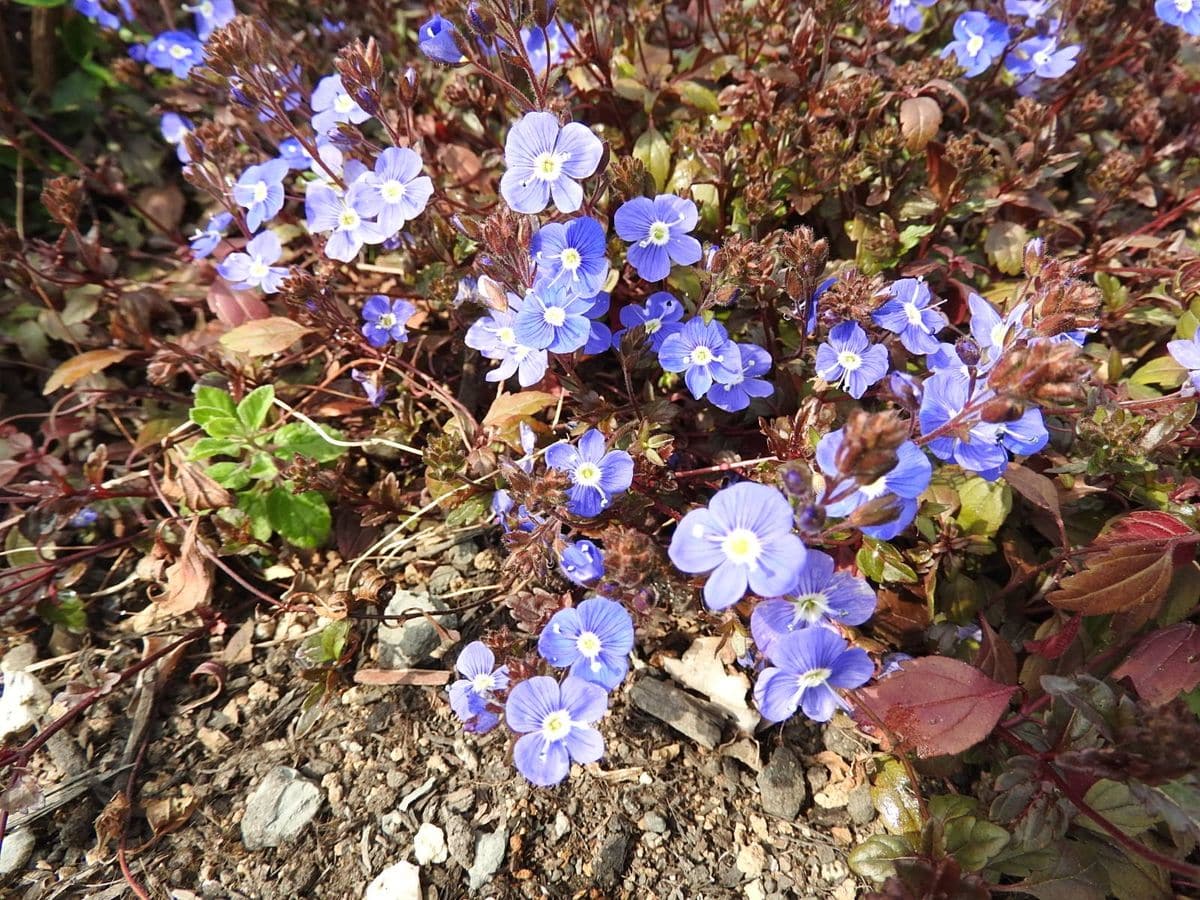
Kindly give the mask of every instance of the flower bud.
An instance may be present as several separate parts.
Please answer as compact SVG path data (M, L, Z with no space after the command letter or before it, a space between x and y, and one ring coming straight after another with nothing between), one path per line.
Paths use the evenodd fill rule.
M489 11L485 10L477 0L473 0L467 5L466 16L469 24L478 35L485 38L490 37L496 30L496 18Z
M826 514L824 508L816 505L808 505L797 515L797 527L803 534L815 534L823 528L826 520Z
M958 357L964 365L973 368L979 364L981 357L981 352L978 344L972 337L963 337L956 342L955 349Z
M984 404L980 411L982 421L992 424L1012 422L1020 418L1025 412L1024 404L1011 398L1003 397L996 397Z
M1028 241L1024 249L1023 264L1026 277L1034 277L1040 272L1045 252L1045 244L1043 238L1035 238Z

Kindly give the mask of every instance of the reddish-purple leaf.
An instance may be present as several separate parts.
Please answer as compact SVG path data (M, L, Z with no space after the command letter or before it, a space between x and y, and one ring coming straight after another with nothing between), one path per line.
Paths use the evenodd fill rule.
M1118 546L1133 542L1150 543L1160 548L1173 547L1172 560L1176 567L1185 565L1194 558L1196 550L1196 533L1185 523L1170 514L1153 510L1141 510L1121 517L1109 523L1094 544L1098 546Z
M1060 629L1048 637L1042 639L1026 641L1024 645L1027 652L1037 654L1048 660L1055 660L1062 656L1069 648L1077 636L1082 620L1082 615L1076 615L1067 619Z
M1112 546L1086 556L1086 569L1062 579L1058 588L1047 596L1047 601L1055 607L1089 616L1128 612L1158 603L1165 595L1172 578L1172 557L1143 540L1127 544Z
M927 657L902 663L899 671L874 685L857 692L858 702L870 712L863 720L870 722L873 715L906 747L913 749L921 758L959 753L981 741L990 734L1000 719L1017 687L998 683L976 668L963 662L945 657Z
M1154 706L1161 706L1170 702L1181 693L1189 691L1200 683L1200 628L1190 623L1181 623L1147 635L1113 673L1114 678L1129 677L1140 696Z
M981 633L982 637L979 649L974 660L974 665L991 678L1003 684L1015 685L1018 680L1018 667L1016 657L1012 646L1007 639L1000 636L984 618L980 617Z

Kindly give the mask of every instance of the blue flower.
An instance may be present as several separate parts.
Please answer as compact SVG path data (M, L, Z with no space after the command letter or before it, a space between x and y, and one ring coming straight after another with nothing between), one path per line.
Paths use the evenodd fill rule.
M546 69L560 64L570 51L569 42L574 42L577 32L573 25L565 24L560 31L557 21L552 21L547 26L544 33L542 29L537 27L528 27L521 30L522 42L536 73L540 75L545 73Z
M592 306L591 300L573 294L566 286L543 282L527 294L515 321L516 337L519 342L538 350L544 349L556 353L569 353L585 347L591 330L591 321L586 317Z
M70 528L82 529L89 527L97 522L99 518L99 513L92 507L84 506L71 516L67 524Z
M867 389L879 381L887 374L889 363L887 350L881 345L874 345L869 342L866 332L855 322L842 322L830 331L827 342L818 347L816 361L816 374L829 383L842 388L854 399L860 399Z
M466 59L459 44L457 30L451 22L439 15L435 15L420 26L417 33L419 50L433 61L449 65L458 65L464 63Z
M586 586L601 578L605 570L603 553L591 540L580 539L565 546L561 552L559 562L559 569L567 579L580 586Z
M485 374L485 380L492 382L503 381L517 373L520 386L526 387L536 384L544 377L548 364L547 350L539 350L521 343L516 339L515 322L520 306L519 299L510 294L508 310L494 310L488 315L476 321L468 330L465 341L468 346L479 351L485 358L500 361L501 365Z
M1195 390L1200 391L1200 332L1189 340L1180 339L1168 342L1166 349L1171 357L1182 367L1186 370L1191 385Z
M561 213L574 213L583 203L583 189L577 182L594 174L603 154L603 143L584 125L573 122L560 127L557 117L547 112L529 112L509 130L505 146L506 170L501 180L501 195L514 212L535 214L544 210L552 200Z
M948 323L946 316L931 305L932 294L923 279L906 278L896 281L890 288L890 299L872 314L873 322L898 335L904 347L914 354L927 354L937 351L939 343L936 336Z
M194 130L194 125L190 119L173 112L165 112L162 117L160 125L160 131L164 139L176 148L177 159L183 164L189 163L191 158L183 141L185 136Z
M362 309L363 324L361 330L369 345L378 350L391 342L405 342L408 338L406 323L416 312L414 305L406 299L392 299L382 294L376 294L367 298Z
M837 276L829 276L820 282L807 302L805 331L806 335L811 336L815 334L817 326L820 299L837 281Z
M1051 35L1032 37L1020 42L1005 58L1005 67L1017 78L1030 76L1040 79L1054 79L1060 77L1075 66L1077 57L1082 48L1078 45L1072 45L1059 49L1057 36Z
M991 396L991 392L981 386L970 394L970 383L951 372L936 372L925 381L918 418L923 434L928 436L948 425L951 421L958 420L958 427L928 441L928 447L939 459L955 462L964 469L975 472L990 482L1001 476L1008 463L1008 451L1028 456L1041 450L1049 440L1040 409L1028 408L1016 421L1005 423L985 423L978 418L978 407ZM975 410L960 418L960 414L969 406Z
M616 212L613 219L614 227L620 237L631 244L626 255L640 277L648 281L658 281L668 277L672 264L691 265L701 260L702 250L700 242L689 234L698 223L698 210L692 201L672 195L662 194L651 200L645 197L636 197L624 203Z
M1200 4L1194 0L1156 0L1155 11L1158 17L1167 24L1179 27L1191 36L1200 36Z
M836 490L836 499L825 507L827 514L839 517L848 516L861 506L891 494L900 500L897 516L891 521L859 528L867 535L889 541L910 524L917 510L917 499L928 486L932 475L932 466L926 454L912 441L905 441L897 450L897 462L893 468L869 484L859 485L850 494L845 494L840 484ZM844 473L840 473L837 461L844 436L844 429L838 429L822 437L816 448L816 460L821 471L830 479L839 480Z
M1007 15L1014 17L1024 17L1024 27L1035 28L1054 8L1059 0L1005 0L1005 11Z
M464 677L452 683L448 690L451 707L457 717L466 725L465 730L477 733L485 733L497 725L500 717L489 708L495 701L495 692L507 690L509 680L508 666L496 667L494 652L480 641L474 641L462 649L455 663L455 670Z
M288 271L286 267L272 266L282 255L281 241L273 231L264 231L251 240L245 247L245 252L230 253L217 267L218 273L229 282L235 290L246 290L258 287L265 293L277 292Z
M379 244L384 238L376 223L367 218L380 210L378 197L364 181L360 180L353 183L343 196L320 182L313 182L308 185L305 204L306 219L309 231L315 234L331 232L324 251L328 257L345 262L353 260L365 244Z
M280 142L278 146L280 154L278 158L287 162L290 170L307 170L313 165L313 159L302 143L296 137L289 137Z
M622 450L608 451L604 435L596 429L589 429L579 440L577 449L566 442L559 442L547 449L545 457L549 467L566 472L571 483L567 491L569 512L575 516L594 517L609 507L614 497L628 490L633 480L634 463L630 454Z
M340 75L334 74L322 78L316 85L311 98L311 107L313 112L312 125L315 132L321 135L327 134L341 123L360 124L372 117L347 93Z
M714 406L727 412L736 412L746 409L750 404L752 398L763 398L771 396L774 392L773 385L758 377L769 372L772 360L768 352L761 347L748 343L737 343L740 359L740 372L727 383L718 381L711 385L706 394L707 398Z
M699 399L704 396L715 381L727 384L733 383L742 373L741 360L737 345L730 340L724 327L718 322L704 322L703 317L695 317L664 339L658 351L660 365L668 372L683 372L685 381L694 398Z
M220 212L211 217L203 230L197 229L189 239L194 258L204 258L210 255L220 243L233 220L233 216L227 212Z
M247 227L255 233L263 222L271 220L282 208L285 198L283 179L289 172L287 161L274 159L264 163L247 167L232 188L233 199L246 210Z
M965 71L966 78L974 77L985 71L1002 53L1009 40L1008 26L1003 23L992 19L983 12L971 11L960 14L954 26L954 39L942 52L943 59L953 53Z
M978 368L980 372L989 371L1001 357L1004 349L1027 335L1028 330L1023 321L1029 303L1020 302L1003 317L994 306L973 291L968 298L968 304L971 315L970 324L971 335L980 349L980 361Z
M539 637L538 651L554 667L570 667L570 675L597 684L610 691L617 687L628 672L629 656L634 644L634 628L629 612L619 603L602 597L591 597L573 608L564 609L554 614Z
M839 707L846 708L845 703L832 688L853 689L865 684L874 672L874 665L865 651L852 647L837 634L827 628L806 628L780 637L773 645L772 666L763 671L756 682L754 692L755 702L764 719L771 722L782 722L792 717L799 708L809 718L818 722L827 722Z
M533 237L530 250L537 267L538 279L560 284L581 297L592 297L602 290L609 276L609 264L606 254L605 228L593 217L580 217L565 223L552 223L544 225Z
M351 371L351 378L361 386L368 401L373 407L380 407L387 393L387 388L381 381L382 369L371 374L354 367Z
M76 11L90 20L96 22L101 28L112 30L119 28L122 20L103 7L100 0L74 0L73 6Z
M889 7L889 22L893 25L904 28L910 32L916 32L921 30L923 23L923 10L933 5L937 0L891 0Z
M204 52L203 45L193 33L185 31L167 31L160 34L151 41L145 51L145 60L157 68L170 70L177 78L186 79L190 71L194 66L202 64L204 60Z
M229 23L237 14L232 0L201 0L193 5L185 5L184 9L193 13L195 18L196 30L201 41L207 41L211 35L216 29Z
M755 644L766 658L772 658L772 647L779 638L796 630L832 622L849 626L859 625L867 621L875 611L877 600L875 592L865 580L844 571L837 571L834 559L822 551L808 550L804 566L794 587L781 597L762 600L754 608L751 618L751 629Z
M620 309L619 318L626 329L643 325L650 349L657 353L668 336L680 330L684 311L682 304L670 292L660 291L650 295L644 305L630 304ZM613 335L612 342L614 348L618 347L625 328Z
M583 348L584 354L595 355L607 351L613 344L613 336L611 330L605 322L610 309L610 294L606 292L601 292L588 299L592 304L586 314L590 322L590 329L587 341Z
M379 208L378 223L381 233L389 237L400 231L408 221L414 219L423 212L434 190L432 180L421 172L423 165L420 155L408 148L390 147L383 150L375 162L374 171L362 176L367 188L367 193L377 195Z
M607 695L602 687L569 675L560 685L548 676L535 676L519 683L510 692L505 709L506 722L513 731L523 735L514 746L513 757L517 770L532 783L539 786L554 786L569 774L571 760L583 764L598 761L604 753L603 737L591 725L603 716L607 708Z
M805 563L806 548L793 531L794 516L791 504L778 489L753 482L741 482L716 492L706 508L692 509L676 526L669 548L669 557L677 569L688 574L708 574L703 597L709 609L722 610L738 602L749 589L764 597L780 596L792 588Z

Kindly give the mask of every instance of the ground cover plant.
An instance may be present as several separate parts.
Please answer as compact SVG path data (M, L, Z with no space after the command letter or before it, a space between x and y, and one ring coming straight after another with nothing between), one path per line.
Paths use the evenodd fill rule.
M382 4L47 2L22 0L5 10L1 163L4 167L0 316L7 382L0 426L0 611L7 646L106 645L143 637L142 658L119 669L95 662L52 698L31 673L7 668L0 828L44 804L43 748L100 701L168 661L223 686L229 664L208 660L255 608L299 614L311 628L289 672L317 710L355 681L435 692L483 753L504 756L528 783L562 794L622 761L606 752L613 710L682 643L719 636L724 671L742 675L761 753L786 740L779 723L851 721L871 748L862 761L882 824L847 857L869 897L1168 897L1200 891L1200 664L1196 391L1200 388L1200 6L1185 0L877 0ZM484 527L504 556L494 584L449 608L390 611L392 561L426 529ZM464 626L436 624L444 654L401 669L374 668L368 654L380 626L455 615ZM186 828L194 808L159 821L137 805L137 763L104 822L131 888L150 896L127 862L135 834Z

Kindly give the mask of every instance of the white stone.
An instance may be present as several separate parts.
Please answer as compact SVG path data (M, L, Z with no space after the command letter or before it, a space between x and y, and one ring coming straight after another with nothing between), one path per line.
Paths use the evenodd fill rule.
M427 822L421 825L414 838L413 851L417 863L422 866L432 863L439 864L445 862L448 857L448 849L443 830L435 824Z
M0 697L0 740L19 733L34 725L51 704L51 695L32 674L22 671L4 672L3 693Z
M407 861L400 861L383 870L368 886L364 894L364 900L421 900L422 896L420 883L419 870L417 866Z

